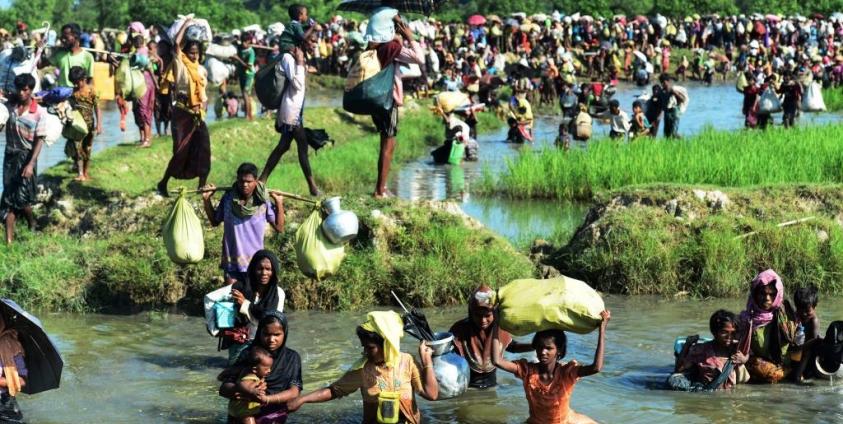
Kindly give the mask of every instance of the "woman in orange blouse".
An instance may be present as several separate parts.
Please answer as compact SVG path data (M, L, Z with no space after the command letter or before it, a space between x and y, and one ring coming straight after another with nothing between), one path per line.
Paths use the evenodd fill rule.
M603 365L605 330L611 314L606 310L601 313L602 321L600 326L597 346L593 364L585 366L579 365L574 359L564 364L557 362L565 356L567 343L565 333L559 330L547 330L536 333L532 341L539 363L532 363L525 360L509 361L502 358L502 346L495 331L493 347L493 357L496 366L515 375L522 380L529 407L530 416L527 422L531 424L575 424L594 423L591 419L570 409L569 405L574 386L580 377L590 376L601 371Z

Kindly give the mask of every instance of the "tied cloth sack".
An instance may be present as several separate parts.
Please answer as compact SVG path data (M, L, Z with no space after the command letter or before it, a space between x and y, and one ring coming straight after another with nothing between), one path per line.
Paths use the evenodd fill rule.
M186 191L182 188L170 212L162 225L162 234L168 255L173 262L180 264L194 264L202 260L204 255L204 239L202 225L185 195Z
M115 73L115 82L118 89L126 100L134 100L142 98L145 94L147 89L145 80L142 70L131 67L130 62L128 58L124 58L120 63Z
M589 333L598 327L601 322L600 314L605 308L603 300L595 290L582 281L563 276L557 278L544 280L532 279L515 280L500 288L497 295L501 314L500 328L516 336L522 336L542 330L555 329L583 334Z
M381 69L376 50L368 50L360 54L359 58L352 67L346 80L346 86L343 98L343 109L351 113L361 115L372 115L381 111L388 111L392 109L394 101L393 92L395 65L393 64Z
M317 207L303 223L296 232L294 242L298 266L304 275L319 280L336 273L345 256L344 246L340 244L333 244L323 233L321 226L323 221L321 208Z

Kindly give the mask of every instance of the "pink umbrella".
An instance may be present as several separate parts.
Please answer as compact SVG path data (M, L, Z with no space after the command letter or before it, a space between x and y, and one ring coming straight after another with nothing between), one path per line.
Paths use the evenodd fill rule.
M635 21L639 22L640 23L647 23L649 22L648 18L642 15L639 15L635 17Z
M486 19L484 16L480 15L473 15L468 18L467 22L469 25L476 26L484 25L486 23Z
M766 14L766 19L771 22L778 22L781 20L778 15L768 14L767 16Z

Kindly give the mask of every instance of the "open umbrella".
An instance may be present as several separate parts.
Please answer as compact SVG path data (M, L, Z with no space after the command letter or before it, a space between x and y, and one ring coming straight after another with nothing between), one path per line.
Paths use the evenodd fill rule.
M476 26L480 26L485 24L486 23L486 19L484 16L480 15L473 15L468 18L467 22L469 25Z
M29 373L22 391L29 394L34 394L53 389L58 388L60 381L63 365L63 361L55 345L46 333L40 320L22 309L15 301L3 298L0 302L0 309L7 320L7 326L17 330L19 340L25 352L25 362Z
M503 23L500 17L497 15L491 14L493 15L489 15L485 18L489 21L494 22Z
M766 14L766 19L771 22L779 22L781 19L776 15L772 14L768 14L767 16Z
M438 9L445 0L343 0L337 7L338 10L350 11L368 14L381 7L391 7L399 11L399 13L415 13L429 16Z

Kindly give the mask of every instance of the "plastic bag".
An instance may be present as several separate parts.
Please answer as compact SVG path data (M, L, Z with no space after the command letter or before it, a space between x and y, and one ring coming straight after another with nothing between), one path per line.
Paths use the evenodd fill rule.
M826 111L826 106L824 101L820 84L816 82L812 82L806 91L804 96L802 105L803 111L810 112L815 112Z
M44 113L41 117L45 122L44 127L45 131L44 135L45 139L45 143L48 147L53 145L56 141L60 139L63 131L63 125L59 117L50 113Z
M582 281L563 276L557 278L545 280L530 279L514 280L498 290L498 298L501 315L500 327L514 335L521 336L542 330L555 329L583 334L589 333L598 327L601 322L600 314L605 308L603 300L595 290Z
M181 15L177 18L167 31L170 40L175 40L181 28L187 19L192 19L191 25L185 33L185 40L193 40L203 42L209 42L213 39L213 34L207 20L199 18L193 18L193 14L185 16Z
M194 264L202 260L204 255L204 240L202 224L185 196L185 190L182 189L171 210L162 226L162 234L168 255L173 262L180 264Z
M217 336L220 329L217 324L217 317L215 311L215 304L228 300L230 297L232 285L227 285L205 295L203 301L206 325L209 334L213 336Z
M319 280L336 273L345 256L344 246L331 243L324 235L321 228L322 220L321 212L317 207L302 224L295 234L294 243L298 265L302 273L307 276Z
M768 114L777 113L782 111L781 103L779 99L776 95L774 91L768 88L761 95L759 101L759 112L763 114Z
M208 72L208 81L214 86L218 86L225 82L232 74L232 68L228 65L214 57L209 57L204 64Z

